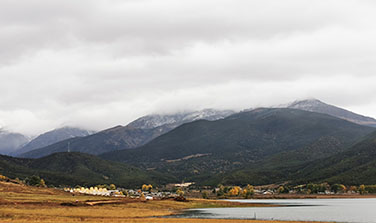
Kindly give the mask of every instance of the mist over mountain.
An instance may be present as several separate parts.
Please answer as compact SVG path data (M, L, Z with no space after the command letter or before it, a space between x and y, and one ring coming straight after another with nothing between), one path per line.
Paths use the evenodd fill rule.
M22 134L9 132L5 130L0 129L0 154L4 154L6 155L10 154L14 152L21 147L30 141L30 139Z
M214 120L221 119L234 113L233 111L225 110L204 109L206 110L181 113L162 115L150 115L142 117L130 123L126 126L118 126L105 130L104 130L92 135L62 141L43 148L38 149L21 154L22 157L36 158L59 152L63 152L68 150L68 143L70 151L82 152L96 155L110 151L135 148L141 146L155 138L173 129L182 124L201 119Z
M176 127L182 124L202 119L209 120L209 121L221 119L235 113L235 111L229 110L204 109L200 111L186 112L171 114L163 115L159 114L151 115L144 116L134 121L127 125L129 127L144 129L150 129L158 127L165 125L169 125L171 128Z
M40 148L45 147L58 142L71 138L77 137L81 137L93 134L94 132L95 131L86 130L78 128L70 127L63 127L61 128L55 129L42 134L32 140L28 143L22 147L13 152L12 155L18 155Z

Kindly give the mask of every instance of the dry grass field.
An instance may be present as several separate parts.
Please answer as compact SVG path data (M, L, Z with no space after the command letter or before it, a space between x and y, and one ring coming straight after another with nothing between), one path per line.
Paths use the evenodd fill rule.
M123 198L112 198L96 196L78 195L73 196L72 194L58 190L46 188L31 187L23 185L0 181L0 222L25 223L67 222L103 222L107 223L114 222L190 222L260 222L277 223L277 221L228 220L206 219L191 219L169 218L162 218L162 216L171 215L188 208L220 207L243 206L255 206L248 204L233 203L221 201L196 199L185 202L179 202L171 200L165 200L143 201L137 199Z

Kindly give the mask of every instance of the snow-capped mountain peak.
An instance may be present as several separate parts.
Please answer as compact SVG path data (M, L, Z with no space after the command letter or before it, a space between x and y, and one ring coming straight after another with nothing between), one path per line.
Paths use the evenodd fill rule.
M226 110L204 109L199 111L187 112L171 114L164 115L158 114L144 116L128 124L128 128L129 127L144 129L149 129L154 128L165 125L172 125L177 126L186 123L202 119L209 120L216 120L224 118L234 113L234 111Z
M302 110L326 114L346 120L352 122L363 125L374 126L376 126L376 119L369 117L361 115L355 113L335 106L327 104L317 99L305 99L307 100L295 101L293 102L285 106L285 107L289 108Z

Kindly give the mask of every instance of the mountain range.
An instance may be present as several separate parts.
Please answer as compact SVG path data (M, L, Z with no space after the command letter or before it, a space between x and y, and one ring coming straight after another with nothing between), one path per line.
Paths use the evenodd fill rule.
M82 152L97 155L102 153L124 149L130 149L139 147L183 124L202 119L211 121L221 119L235 113L235 111L229 110L223 110L205 109L200 111L176 113L174 114L157 114L144 116L132 122L125 126L118 126L98 132L99 133L85 137L75 138L67 137L69 140L56 140L56 142L48 145L37 144L37 146L29 146L33 144L31 142L16 154L21 157L36 158L48 155L56 152L73 151ZM309 100L296 101L288 104L282 107L302 110L326 114L362 125L372 126L376 126L376 120L372 118L360 115L344 109L328 104L316 99L307 99Z
M37 159L20 159L4 156L0 157L0 171L18 177L22 177L32 174L42 175L53 184L84 184L115 181L119 184L130 185L129 181L133 177L140 182L166 183L180 181L194 181L200 185L234 184L238 185L251 184L257 185L287 182L294 184L313 182L324 182L351 184L376 183L376 167L375 161L376 142L375 119L357 114L314 99L295 102L274 108L259 108L237 113L233 111L221 111L210 109L200 111L173 114L144 116L124 126L118 126L86 136L73 137L20 155ZM124 176L120 174L122 167L126 170ZM96 168L94 163L98 163L101 168ZM135 171L136 175L131 173L130 169ZM98 157L82 153L94 154Z
M191 122L198 119L215 120L223 118L234 113L234 111L226 110L205 109L200 111L179 113L170 115L150 115L142 117L130 123L126 126L118 126L98 132L98 133L84 137L78 137L58 142L49 146L31 151L20 155L21 157L34 158L42 157L57 152L71 151L82 152L96 155L110 151L135 148L143 145L155 138L171 130L184 123Z
M237 169L243 169L252 164L259 165L274 156L282 156L288 153L296 156L299 155L305 159L298 158L290 162L301 163L327 157L345 150L360 138L365 136L375 130L371 127L359 125L329 115L286 108L260 108L247 112L237 113L226 118L215 121L200 120L182 125L167 133L136 149L115 151L100 155L101 158L131 164L141 168L154 169L161 172L170 173L185 181L199 181L204 178L206 183L213 179L214 183L219 183L216 178L222 173L226 174Z

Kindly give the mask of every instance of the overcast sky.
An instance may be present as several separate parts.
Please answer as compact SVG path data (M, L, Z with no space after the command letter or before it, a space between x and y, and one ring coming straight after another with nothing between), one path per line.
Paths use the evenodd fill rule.
M286 103L297 99L314 98L376 118L376 1L324 0L320 1L304 0L185 0L65 0L61 1L43 0L0 0L0 125L12 131L33 135L64 125L78 126L98 130L120 124L124 125L136 118L149 113L170 112L208 108L237 109Z

